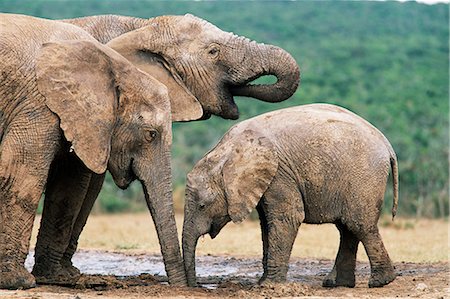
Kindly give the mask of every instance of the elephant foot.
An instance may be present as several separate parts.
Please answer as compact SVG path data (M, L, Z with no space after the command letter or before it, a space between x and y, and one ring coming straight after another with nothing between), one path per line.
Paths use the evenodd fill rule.
M333 288L334 287L341 287L339 286L353 288L355 287L355 277L354 273L348 274L350 273L346 273L342 275L337 275L336 271L334 269L333 271L329 273L323 281L322 284L323 287Z
M0 265L0 289L27 289L36 287L36 282L34 276L29 273L22 265L18 266Z
M69 275L74 276L80 276L81 274L80 270L72 264L71 260L67 260L63 258L61 261L61 265L63 269L69 273Z
M282 283L286 282L286 276L281 275L279 276L272 276L264 275L259 279L258 284L262 286L266 286L271 285L275 283Z
M391 266L388 270L384 269L384 271L373 271L369 280L368 284L370 288L377 287L383 287L383 286L388 284L393 281L396 277L396 275L393 268Z
M68 267L64 267L59 264L54 265L36 264L34 267L32 272L35 277L37 283L40 284L63 285L75 285L81 275L79 270L75 266Z
M263 285L267 278L267 276L268 275L264 274L263 275L258 281L259 286L260 285Z

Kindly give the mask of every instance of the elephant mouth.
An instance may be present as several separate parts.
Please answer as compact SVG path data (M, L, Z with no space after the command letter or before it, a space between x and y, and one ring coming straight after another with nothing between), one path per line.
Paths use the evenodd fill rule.
M127 189L132 182L137 179L137 177L133 171L133 159L131 159L130 164L119 176L115 176L112 172L112 174L114 181L119 188L123 190Z
M235 120L239 118L239 111L238 107L235 102L234 96L232 91L234 87L231 85L225 84L222 89L223 91L221 95L220 96L222 99L221 111L220 116L226 119L228 119Z
M210 235L211 239L214 239L219 233L221 229L222 228L219 228L217 224L213 223L212 222L210 229L208 233Z
M117 180L115 180L116 184L119 188L123 190L127 189L132 182L136 179L136 176L134 174L129 176L123 177Z
M239 118L239 110L237 105L236 105L234 97L238 96L242 96L242 91L250 87L255 86L253 82L260 77L260 75L256 75L240 82L231 82L227 83L223 86L224 94L223 93L224 102L228 104L222 110L222 116L227 119L235 120Z
M218 235L221 230L231 219L229 216L223 216L219 218L212 222L208 233L213 240L217 235Z
M212 113L204 111L203 115L202 116L199 120L208 120L210 117L211 119Z
M217 231L210 231L209 234L211 238L212 239L213 239L217 236L219 232Z
M210 118L212 114L217 115L225 119L235 120L239 118L239 109L235 102L235 96L252 96L250 95L243 95L243 91L249 88L257 86L252 82L259 77L255 76L241 82L222 82L222 83L219 89L218 100L219 98L219 107L215 106L205 107L204 105L204 112L202 116L199 120L206 120Z

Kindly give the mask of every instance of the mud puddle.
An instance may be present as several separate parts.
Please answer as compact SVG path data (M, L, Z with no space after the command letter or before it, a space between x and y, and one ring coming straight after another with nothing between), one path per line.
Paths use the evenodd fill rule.
M448 263L394 263L398 277L394 282L382 288L369 289L367 285L370 273L369 263L358 262L356 273L357 284L354 289L344 288L327 289L320 286L323 279L333 266L333 260L291 258L288 283L259 286L257 282L262 273L262 267L260 258L238 258L226 256L198 256L196 261L198 281L201 287L197 288L180 288L168 286L161 255L128 255L121 253L94 251L80 251L74 257L73 261L83 274L78 283L72 287L43 286L27 291L16 291L19 293L7 293L10 298L28 298L20 295L27 294L34 298L71 298L75 294L82 299L101 294L103 298L148 298L161 296L166 297L239 297L246 298L308 296L331 297L377 298L384 297L450 298L450 288L449 283L450 275ZM27 268L31 270L33 263L33 253L29 253L26 263ZM65 294L70 297L59 297L59 294Z
M123 253L106 252L98 251L80 251L75 254L73 258L73 263L83 274L115 276L121 278L132 276L138 276L142 274L149 274L156 277L161 282L167 281L166 272L165 273L162 257L157 255L127 255ZM196 260L196 266L198 281L207 284L209 288L214 288L213 281L217 280L221 281L225 280L242 278L256 281L262 274L262 264L260 260L255 259L239 258L219 256L198 256ZM290 271L288 275L289 280L295 282L308 282L308 277L315 276L323 277L330 271L333 265L331 261L299 260L290 263ZM34 261L34 252L30 252L26 260L26 268L31 271ZM370 272L367 264L360 264L357 271L367 274Z

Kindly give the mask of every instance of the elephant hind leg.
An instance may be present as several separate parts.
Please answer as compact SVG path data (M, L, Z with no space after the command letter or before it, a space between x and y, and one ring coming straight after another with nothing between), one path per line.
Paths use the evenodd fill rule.
M377 227L375 226L367 232L361 239L364 246L367 254L369 258L371 269L371 275L369 281L369 287L381 287L388 284L394 280L396 276L392 263L387 252L383 243Z
M322 284L325 287L338 287L336 286L355 287L355 277L356 257L359 241L355 234L354 234L344 225L340 222L336 223L336 225L340 233L340 243L334 266L331 272L327 276L324 280Z
M356 190L355 193L360 201L352 200L361 204L354 211L354 217L348 215L347 219L354 219L346 223L347 227L354 233L363 244L370 262L371 270L371 275L369 281L369 287L381 287L393 281L396 276L394 268L381 238L377 225L381 212L381 208L385 191L387 177L385 175L376 177L371 180L367 180L370 186ZM376 173L382 173L381 171Z

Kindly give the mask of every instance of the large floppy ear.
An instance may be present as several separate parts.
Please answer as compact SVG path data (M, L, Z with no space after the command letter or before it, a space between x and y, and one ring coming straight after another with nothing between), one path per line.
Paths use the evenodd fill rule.
M233 144L228 159L225 163L223 169L223 177L228 207L228 213L233 222L237 223L244 220L256 206L263 195L269 186L278 168L278 157L272 142L265 137L252 130L247 129L235 137L231 142Z
M145 27L122 35L110 41L107 45L119 53L141 70L152 76L166 86L168 90L171 103L172 121L176 122L196 120L200 119L203 115L203 108L197 99L184 84L181 78L176 71L163 57L163 50L155 50L155 53L149 50L144 51L137 48L137 45L142 38L142 35L146 35L151 29ZM149 40L153 37L147 37Z
M88 41L66 41L55 43L48 43L44 45L37 60L36 71L38 90L45 98L45 102L49 109L59 117L61 127L67 140L72 143L72 149L88 168L99 174L105 172L109 158L111 138L115 119L115 114L117 103L117 91L111 67L111 59L98 45Z

